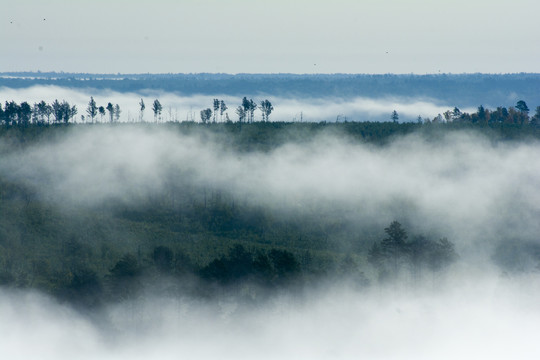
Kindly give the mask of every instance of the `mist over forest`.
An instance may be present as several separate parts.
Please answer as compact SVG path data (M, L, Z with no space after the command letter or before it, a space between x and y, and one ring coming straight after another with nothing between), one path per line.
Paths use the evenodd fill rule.
M517 100L535 101L520 94L500 103L466 105L402 97L392 102L356 98L342 103L332 98L311 99L268 95L275 108L268 121L193 121L186 113L210 107L213 96L149 91L148 100L159 96L164 106L177 107L185 114L155 123L150 108L141 122L138 92L40 86L1 88L1 100L34 103L64 98L85 114L90 95L100 104L119 103L125 121L58 122L5 120L0 127L0 319L0 353L11 359L118 358L364 358L507 358L534 359L538 357L540 254L540 137L537 113L526 111ZM290 118L310 107L313 121L299 122ZM404 119L421 115L422 121L389 121L395 108ZM222 93L231 113L241 97ZM337 114L356 111L361 117L335 122ZM385 117L383 121L370 121L369 111Z
M288 74L96 74L29 72L0 73L0 92L5 100L52 103L55 99L64 100L76 105L81 115L91 95L104 107L110 101L121 106L123 122L137 120L139 113L138 102L142 97L149 106L156 97L163 104L163 121L199 120L198 111L211 106L212 98L224 99L229 106L229 117L235 119L234 108L243 96L257 100L268 99L276 105L272 120L277 121L388 121L393 110L399 112L401 121L416 121L418 116L431 119L447 110L456 107L466 112L472 112L480 105L489 108L513 106L520 99L535 105L540 88L539 74L468 74L408 75L328 74L304 75ZM147 109L146 121L152 120L150 115Z

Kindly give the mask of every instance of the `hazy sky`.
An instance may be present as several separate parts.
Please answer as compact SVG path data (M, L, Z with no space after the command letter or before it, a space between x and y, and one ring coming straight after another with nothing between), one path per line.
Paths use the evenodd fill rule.
M48 0L3 0L0 15L0 71L22 71L27 70L114 73L187 73L191 72L264 73L284 72L299 73L389 73L488 72L495 73L518 72L540 72L540 23L536 18L540 8L539 0L336 0L276 0L272 1L248 0L196 0L190 1L156 0L152 1L128 0Z

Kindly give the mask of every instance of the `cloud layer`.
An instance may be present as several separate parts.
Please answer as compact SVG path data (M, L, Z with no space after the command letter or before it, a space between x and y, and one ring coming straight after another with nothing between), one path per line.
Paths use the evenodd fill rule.
M80 115L87 117L86 111L91 95L96 100L97 106L107 107L108 102L119 105L122 111L121 121L130 122L140 120L140 99L144 100L146 108L143 114L143 121L154 122L154 115L152 111L152 104L155 99L159 100L163 107L163 111L161 117L162 121L182 121L189 120L200 121L200 110L212 107L214 98L223 99L229 108L226 112L231 120L237 121L238 117L234 110L241 104L242 98L219 94L212 96L203 95L189 96L183 96L172 93L148 90L137 93L124 93L91 89L71 89L54 86L35 86L28 88L17 89L9 88L0 88L1 102L14 100L18 103L25 101L32 105L43 100L48 103L52 103L55 99L68 101L72 105L76 105L78 110L76 118L77 122L81 121ZM258 104L265 99L270 100L274 106L275 110L270 116L270 121L305 121L309 122L330 121L390 121L390 115L394 109L398 112L401 121L416 121L418 116L432 118L455 106L454 104L441 104L435 99L410 99L389 97L375 98L363 98L359 97L347 99L307 98L294 99L281 97L277 95L245 95L249 98L253 98ZM255 116L257 121L261 120L261 114L258 109ZM465 111L474 111L474 109L461 109ZM108 115L102 120L108 122Z
M473 359L477 358L506 359L512 357L535 360L539 355L536 336L540 328L540 310L537 304L539 290L534 279L470 278L451 288L440 287L415 292L393 289L376 289L359 293L340 286L332 286L328 291L307 293L302 299L282 296L260 308L251 309L226 299L214 303L198 304L179 299L156 299L109 308L102 317L106 322L92 321L38 294L3 292L0 296L0 315L3 320L0 324L0 355L14 360L33 358L62 360L75 357L81 359L146 359L150 357L165 359L189 358L206 359L299 359L350 359L355 358L386 359Z

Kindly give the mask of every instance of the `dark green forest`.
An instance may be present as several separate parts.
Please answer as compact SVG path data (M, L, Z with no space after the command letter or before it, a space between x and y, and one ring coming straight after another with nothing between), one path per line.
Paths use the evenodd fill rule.
M366 287L404 277L412 282L439 276L461 256L460 251L445 234L413 233L402 219L395 219L384 226L365 224L355 228L347 227L339 211L306 207L282 217L276 210L249 200L249 192L242 198L221 188L204 185L197 186L172 173L164 190L150 192L132 199L110 198L93 205L63 204L46 197L24 181L5 173L0 173L0 286L39 290L84 308L95 308L107 303L135 299L149 293L170 295L187 294L199 298L210 298L225 291L239 294L253 302L281 289L299 289L333 279L346 279L355 287ZM451 132L464 131L481 134L493 142L520 142L540 139L540 129L523 110L512 114L527 121L499 121L499 110L487 111L482 108L474 115L455 114L454 121L411 123L388 122L384 123L281 123L275 122L235 123L95 124L5 122L0 129L0 150L5 157L35 146L52 144L67 136L94 127L151 130L157 127L170 132L209 138L227 148L240 153L268 152L284 145L306 143L323 133L337 136L345 141L383 147L394 139L414 133L432 142ZM324 218L313 217L318 212L325 213ZM41 186L50 186L44 178Z

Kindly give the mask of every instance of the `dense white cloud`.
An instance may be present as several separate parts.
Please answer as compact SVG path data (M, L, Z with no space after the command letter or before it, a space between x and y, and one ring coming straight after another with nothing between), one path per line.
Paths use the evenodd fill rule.
M41 296L3 291L0 295L0 355L13 360L33 358L62 360L67 359L146 359L150 358L243 359L354 359L360 358L381 359L476 359L480 358L499 359L536 359L540 354L537 344L537 335L540 330L540 309L537 302L539 291L537 278L506 278L469 276L454 287L437 286L423 290L387 289L379 288L357 292L336 284L322 292L308 292L301 298L284 295L257 308L249 308L232 300L199 303L178 299L154 299L107 308L95 322Z

